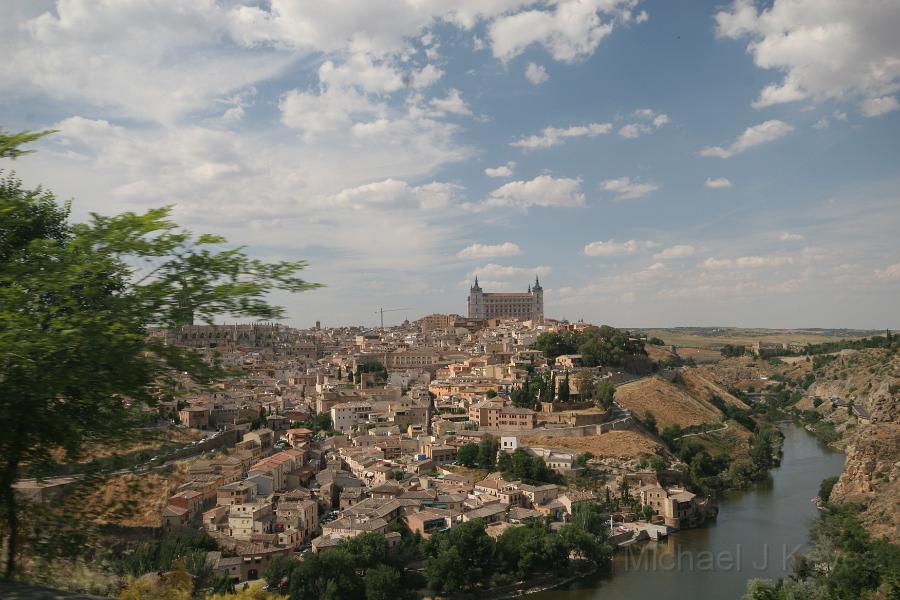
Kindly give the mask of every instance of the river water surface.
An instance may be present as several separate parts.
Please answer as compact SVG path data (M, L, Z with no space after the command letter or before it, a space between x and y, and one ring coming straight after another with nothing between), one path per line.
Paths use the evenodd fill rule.
M586 578L565 587L529 596L533 600L615 600L633 599L672 600L695 599L738 600L744 592L747 580L753 578L775 578L788 575L791 569L791 556L806 549L809 527L818 512L810 500L817 495L820 482L827 477L840 474L845 456L827 448L800 427L791 423L782 423L781 428L785 436L782 465L771 471L771 479L742 492L733 492L720 500L718 520L707 527L674 533L666 542L640 544L632 547L631 552L621 551L614 556L611 574Z

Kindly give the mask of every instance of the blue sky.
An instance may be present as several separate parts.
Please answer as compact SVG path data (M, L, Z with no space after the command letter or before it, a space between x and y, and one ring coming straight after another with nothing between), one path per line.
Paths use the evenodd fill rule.
M73 198L75 217L173 204L177 221L196 231L219 232L261 257L309 260L308 277L328 287L279 301L288 306L293 324L377 323L376 307L411 307L390 316L416 318L430 312L464 312L468 284L477 272L485 290L521 290L540 274L549 316L631 326L720 325L791 327L900 327L900 37L900 4L895 0L806 0L720 3L617 0L429 0L290 1L62 0L6 3L0 36L0 125L9 130L55 127L61 132L38 146L40 153L9 164L29 184L43 183L63 198Z

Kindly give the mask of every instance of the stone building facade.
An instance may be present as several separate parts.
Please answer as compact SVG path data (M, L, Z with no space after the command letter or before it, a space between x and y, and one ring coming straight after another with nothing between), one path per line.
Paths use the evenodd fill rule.
M468 318L473 319L493 319L510 318L540 322L544 319L543 300L543 290L536 276L534 286L529 286L527 292L513 292L487 293L482 290L476 277L474 284L470 289L468 300Z

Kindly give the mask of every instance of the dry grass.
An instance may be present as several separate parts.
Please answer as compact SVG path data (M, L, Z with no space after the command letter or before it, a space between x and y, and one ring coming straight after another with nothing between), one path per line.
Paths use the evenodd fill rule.
M676 356L671 351L669 346L657 346L648 344L644 346L650 359L656 361L660 361Z
M577 453L590 452L597 458L636 458L666 453L663 446L651 436L642 432L627 430L615 430L601 435L582 437L566 437L526 436L521 438L520 443L527 446L566 449Z
M819 343L844 339L857 339L864 336L849 335L844 337L833 335L825 335L805 330L748 329L744 328L722 328L713 334L712 330L707 334L676 329L655 329L645 330L647 335L660 338L670 345L704 348L719 347L726 344L739 345L750 345L756 342L771 343Z
M695 369L698 374L724 388L734 388L744 390L761 390L776 382L771 378L776 375L799 381L811 370L811 363L804 360L793 362L789 364L780 362L773 364L761 359L755 360L749 357L726 358L714 365L709 365Z
M161 513L169 498L186 479L188 468L188 462L182 462L174 465L170 472L163 471L151 473L118 475L109 479L85 498L80 499L78 507L71 507L79 514L97 525L117 525L125 527L159 527L161 520Z
M686 391L695 398L703 400L713 406L713 398L716 397L726 404L734 406L741 409L749 409L750 407L741 400L730 393L711 376L708 371L697 369L688 369L682 372L683 385Z
M132 432L127 440L117 443L95 443L83 445L77 463L86 464L98 459L102 459L115 455L125 456L141 452L153 454L164 448L184 445L204 437L203 433L198 430L186 429L170 426L162 428L154 428L142 429ZM62 463L67 462L65 451L61 448L55 448L50 451L55 460Z
M482 480L490 473L488 470L462 466L463 465L442 465L441 469L445 470L464 477L467 482L473 483Z
M699 363L712 363L717 362L723 358L720 351L705 348L691 347L677 347L677 353L679 357L686 360L690 358Z
M642 419L651 411L656 418L659 430L674 424L686 427L708 423L720 423L723 419L722 413L707 401L693 397L687 390L658 377L651 377L621 386L617 388L615 398L623 406L629 409Z
M754 435L750 431L734 421L728 421L729 428L690 438L697 441L712 455L719 455L726 454L734 458L747 458L749 447L749 439Z

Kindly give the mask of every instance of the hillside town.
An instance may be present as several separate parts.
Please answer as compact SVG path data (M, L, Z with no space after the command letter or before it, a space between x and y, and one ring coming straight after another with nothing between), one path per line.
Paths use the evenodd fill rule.
M217 574L236 583L259 579L274 556L324 552L362 533L377 533L392 547L400 543L397 523L425 539L478 518L492 537L530 522L546 523L557 529L570 520L579 503L597 503L612 526L609 540L615 545L665 537L670 531L696 526L716 517L714 501L687 488L683 471L671 467L678 460L663 451L600 457L570 449L570 442L631 434L645 436L640 420L618 402L596 401L597 389L634 381L650 374L608 366L585 366L581 354L565 354L549 359L534 345L541 334L582 332L594 326L543 319L539 284L536 280L525 305L520 294L482 295L476 281L469 301L470 315L430 314L418 320L384 328L355 327L296 329L277 324L195 325L153 332L167 344L191 347L211 361L215 357L240 374L206 389L184 378L181 399L153 408L180 428L198 431L203 437L182 450L150 458L151 469L188 456L186 481L169 497L158 519L167 532L202 529L217 541L220 549L209 557ZM522 396L533 381L546 382L535 398ZM643 348L643 339L630 337L636 348Z

